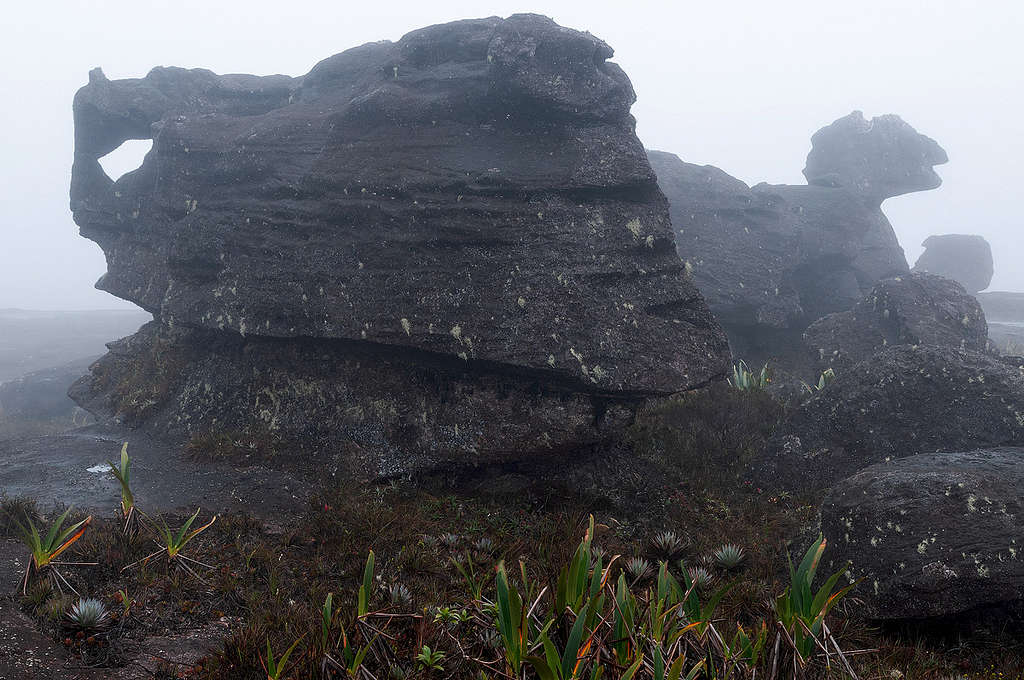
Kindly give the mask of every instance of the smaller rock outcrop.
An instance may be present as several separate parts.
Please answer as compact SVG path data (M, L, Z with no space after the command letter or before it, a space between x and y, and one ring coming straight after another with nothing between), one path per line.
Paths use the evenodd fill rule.
M949 234L929 236L923 243L925 250L914 265L913 271L928 272L955 280L973 295L989 287L994 273L993 257L990 245L982 236L974 235Z
M980 607L999 606L1024 600L1024 540L1019 519L1024 508L1024 448L998 448L961 452L925 454L874 465L835 485L822 507L822 530L829 542L829 557L835 569L850 561L849 576L865 579L858 593L871 617L892 620L955 615Z
M751 187L715 167L690 164L667 152L647 151L660 187L669 200L670 212L678 252L728 335L734 354L756 362L771 358L775 366L793 364L792 369L802 369L806 359L799 353L800 337L809 324L827 314L849 310L880 280L909 273L909 267L894 231L881 209L883 199L909 192L936 188L941 181L931 165L947 162L946 154L932 139L918 133L897 116L889 115L867 121L856 111L815 133L805 172L809 186L759 184Z
M949 162L947 154L934 140L919 133L897 115L881 115L866 121L861 111L855 111L818 131L812 137L812 146L803 173L809 185L816 186L843 188L873 199L879 204L885 199L912 192L934 189L941 185L941 179L932 166Z
M870 357L888 345L927 345L949 347L985 352L988 345L988 328L982 307L961 285L950 279L927 273L913 273L909 275L881 281L872 289L871 293L851 310L826 316L812 324L804 334L804 341L823 368L830 367L840 370Z
M899 345L885 348L869 358L841 372L833 383L806 401L780 425L767 450L759 472L766 485L801 491L820 489L875 463L922 453L969 450L995 446L1024 446L1024 367L985 354L947 347Z

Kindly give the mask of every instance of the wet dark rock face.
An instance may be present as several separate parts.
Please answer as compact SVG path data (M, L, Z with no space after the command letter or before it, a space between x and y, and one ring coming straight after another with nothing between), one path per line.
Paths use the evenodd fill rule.
M914 265L914 271L930 272L958 281L970 294L975 294L989 287L994 273L994 266L991 247L982 236L973 235L947 234L930 236L923 243L925 250Z
M976 299L953 280L932 274L916 273L881 281L872 289L871 293L851 310L826 316L812 324L804 334L804 341L822 368L832 367L840 371L856 363L870 358L884 347L895 345L928 345L958 348L982 352L988 350L988 329L984 313Z
M882 349L869 358L840 372L836 380L800 406L780 425L767 449L758 474L770 485L791 490L823 489L863 468L882 461L938 451L958 451L997 446L1024 446L1024 366L985 354L947 347L899 345Z
M162 327L149 329L113 352L75 397L114 413L137 410L128 395L145 392L143 357L171 357L181 376L147 406L141 420L158 431L194 433L223 427L289 429L286 423L323 415L317 437L351 439L354 425L338 414L391 394L394 412L379 421L380 432L356 440L427 452L436 459L508 451L518 428L535 434L526 450L554 448L588 440L621 417L606 401L624 402L627 412L648 396L688 390L723 376L730 357L724 335L675 253L666 202L634 131L632 87L604 42L532 14L433 25L394 42L371 43L328 58L303 77L218 76L204 70L156 69L143 79L110 81L97 72L75 98L76 142L71 205L83 235L101 244L109 265L98 286L154 312ZM140 168L111 183L96 159L130 138L153 138L153 148ZM521 416L503 440L479 420L499 407ZM546 398L572 405L553 409ZM462 434L442 438L445 427Z
M764 359L792 353L791 360L799 363L800 335L809 324L827 314L848 310L866 295L879 280L907 273L909 268L895 233L879 206L886 197L938 187L940 180L930 166L946 162L945 152L896 116L883 116L866 122L858 111L815 133L805 172L809 186L759 184L752 188L714 167L692 165L667 152L647 152L669 202L677 246L697 284L728 333L734 354Z
M864 580L857 593L865 602L867 616L892 620L955 615L980 607L1005 605L1024 600L1024 556L1020 555L1024 542L1019 519L1024 508L1024 448L999 448L962 452L923 454L871 466L834 486L822 507L822 530L829 542L828 556L834 570L850 560L849 576Z

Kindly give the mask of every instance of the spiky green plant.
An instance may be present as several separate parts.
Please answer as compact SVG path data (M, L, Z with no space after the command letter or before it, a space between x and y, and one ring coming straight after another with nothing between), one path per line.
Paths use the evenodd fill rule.
M693 566L688 569L687 573L690 582L696 589L704 589L710 587L714 580L714 575L706 568L702 566Z
M473 548L479 555L486 556L490 556L494 554L496 550L496 547L494 541L487 537L481 537L473 543Z
M391 604L398 607L407 608L411 606L413 599L412 594L408 587L400 583L392 585L389 590L389 597Z
M509 583L507 573L503 562L499 562L496 572L495 620L502 640L507 668L513 677L520 677L521 668L532 646L533 639L529 617L529 600L525 602L518 589ZM525 569L522 570L525 580Z
M111 620L109 611L101 601L93 598L80 598L67 612L66 617L69 627L84 632L99 632L108 626Z
M62 530L63 525L72 510L68 508L50 527L45 536L41 535L31 517L26 513L21 520L14 517L10 518L20 534L21 541L30 549L30 557L22 584L22 593L25 593L32 573L39 574L46 570L53 574L58 588L63 584L74 590L67 581L55 568L57 558L82 536L92 520L91 515L67 528Z
M820 374L819 379L816 384L812 385L805 382L801 381L803 388L808 392L812 394L817 391L822 391L837 378L833 368L827 368Z
M824 646L822 635L826 614L857 584L851 584L835 591L838 580L846 570L846 565L828 577L816 593L812 592L812 584L828 541L820 534L818 540L809 547L799 565L795 569L790 559L789 566L791 584L784 593L776 599L775 610L781 624L788 631L801 663L808 659L817 644Z
M120 463L116 466L112 461L107 461L113 475L120 485L121 491L120 509L124 523L122 532L126 535L133 533L137 528L135 520L135 507L134 496L130 486L131 472L131 461L128 454L128 441L122 445L120 456Z
M686 544L684 539L673 531L663 531L654 535L651 541L652 548L655 554L659 559L667 561L673 561L681 557L685 549Z
M214 515L208 523L196 529L190 529L200 513L200 508L195 511L175 533L164 520L160 518L159 533L169 561L181 556L181 552L190 541L214 524L218 516Z
M198 580L203 581L190 565L198 566L208 569L213 569L213 567L181 553L189 542L213 525L217 519L217 515L213 516L209 522L195 529L191 529L200 512L198 507L196 512L191 515L177 531L173 530L162 517L158 517L157 521L152 523L159 540L156 541L159 549L137 561L122 567L123 571L147 562L151 559L161 555L167 559L167 565L172 565L186 572Z
M728 381L732 386L739 390L745 391L752 390L762 390L766 388L770 382L769 367L767 362L757 374L749 368L745 361L741 360L733 365L733 377Z
M455 567L462 577L466 585L473 600L480 600L482 596L482 592L487 579L487 570L478 573L474 562L471 556L466 555L464 561L452 557L451 562Z
M416 655L416 659L421 669L436 671L443 671L444 667L442 664L446 656L445 652L436 649L432 650L428 645L422 645L420 652Z
M375 558L374 550L369 550L368 557L364 569L363 580L358 592L357 601L357 613L359 617L365 617L369 611L369 604L373 596L374 590L373 586L374 582Z
M268 680L280 680L284 675L289 658L303 638L296 639L287 650L281 655L280 659L276 660L268 637L266 644L266 656L260 659L261 663L267 675Z
M641 557L633 557L625 561L624 569L634 583L641 582L651 575L652 571L652 566L647 560Z
M722 546L715 551L713 555L716 564L722 568L728 570L733 570L739 567L745 559L746 556L743 548L735 544L729 543Z

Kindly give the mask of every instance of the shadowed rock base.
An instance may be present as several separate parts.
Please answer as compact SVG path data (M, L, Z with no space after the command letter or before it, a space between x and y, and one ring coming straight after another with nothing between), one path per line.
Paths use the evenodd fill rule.
M440 467L498 463L522 457L524 452L555 455L594 442L631 422L641 396L582 391L580 386L508 371L507 367L408 350L402 353L368 343L315 340L279 340L163 326L153 322L137 334L111 345L111 352L72 388L72 396L91 411L146 425L148 430L177 441L224 435L301 446L301 452L340 451L350 473L375 477L392 477Z

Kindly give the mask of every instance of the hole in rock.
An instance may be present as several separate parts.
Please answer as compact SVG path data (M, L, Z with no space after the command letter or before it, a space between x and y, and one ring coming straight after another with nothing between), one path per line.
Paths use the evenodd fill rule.
M116 149L101 157L99 161L106 175L115 181L119 179L125 174L139 168L142 164L145 156L152 148L153 140L148 139L144 140L126 140Z

